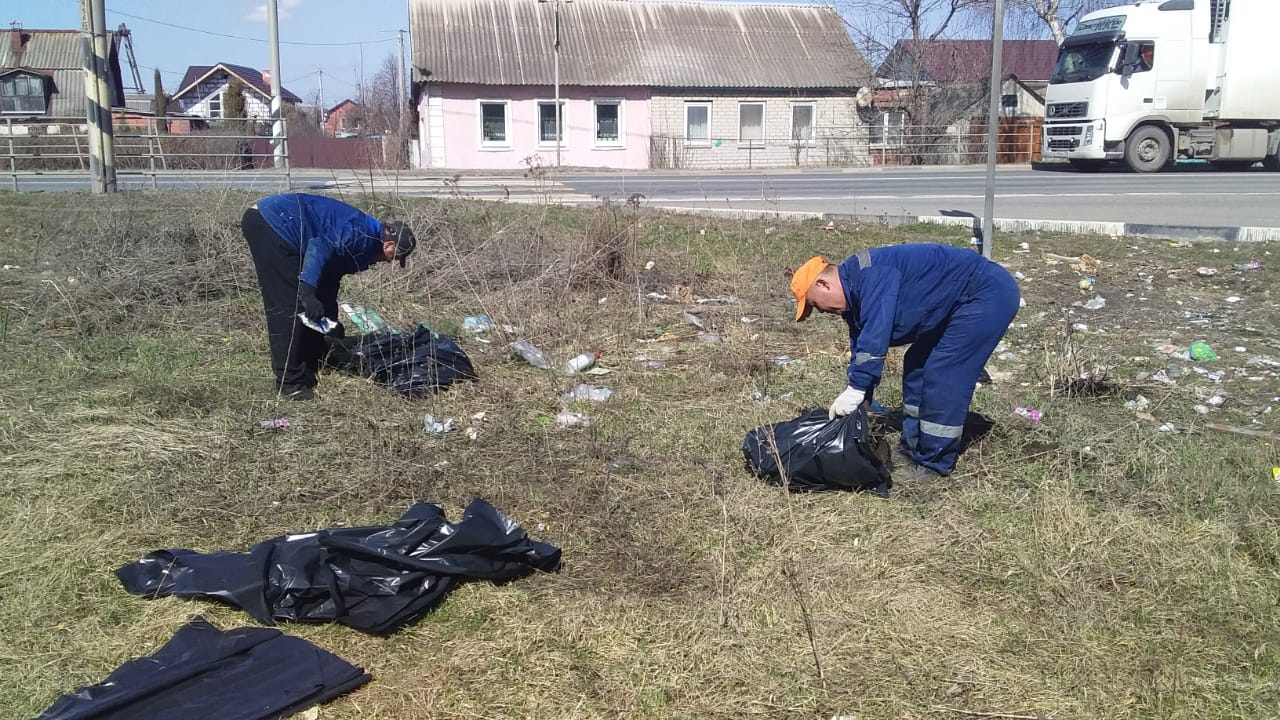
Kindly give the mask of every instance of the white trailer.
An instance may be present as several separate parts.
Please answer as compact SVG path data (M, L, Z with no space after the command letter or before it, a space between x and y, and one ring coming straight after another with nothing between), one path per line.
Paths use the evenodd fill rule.
M1248 168L1260 160L1271 170L1280 170L1280 66L1272 60L1274 31L1280 26L1280 0L1146 0L1086 14L1060 48L1057 66L1047 89L1043 152L1045 159L1064 159L1079 170L1099 170L1111 161L1122 161L1136 172L1159 172L1180 157L1202 159L1224 169Z

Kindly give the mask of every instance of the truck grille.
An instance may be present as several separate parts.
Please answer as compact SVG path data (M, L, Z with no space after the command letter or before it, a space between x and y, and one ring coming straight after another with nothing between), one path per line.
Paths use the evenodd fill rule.
M1079 140L1075 139L1066 140L1058 139L1058 140L1049 140L1049 150L1072 150L1079 146Z
M1047 106L1046 117L1052 119L1061 119L1085 117L1088 111L1088 102L1073 102L1071 103L1055 103Z
M1078 136L1081 131L1081 126L1050 126L1046 128L1046 134L1050 136Z

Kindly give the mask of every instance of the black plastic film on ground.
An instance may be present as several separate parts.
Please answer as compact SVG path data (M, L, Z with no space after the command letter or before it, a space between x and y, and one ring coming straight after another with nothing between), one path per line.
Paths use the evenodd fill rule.
M336 370L373 380L404 396L419 397L431 394L464 380L474 380L478 377L470 359L454 338L436 333L423 323L411 333L376 332L348 338L328 338L325 365Z
M748 469L758 477L793 491L831 491L838 490L867 492L887 497L891 485L887 446L881 438L872 438L866 407L860 407L855 413L829 421L827 410L809 409L794 419L762 426L747 433L742 446Z
M174 596L213 599L241 608L258 621L336 622L370 634L386 635L415 620L438 604L457 583L471 578L505 583L537 571L555 572L560 568L560 549L530 539L522 528L481 498L471 501L458 524L449 523L438 504L417 503L392 525L333 529L277 537L254 545L247 553L223 552L206 554L182 549L156 551L115 571L127 592L146 597Z
M372 679L370 674L301 638L287 636L272 628L239 628L223 632L198 616L179 629L155 654L124 663L99 684L80 688L59 698L37 720L248 720L282 718L347 693Z

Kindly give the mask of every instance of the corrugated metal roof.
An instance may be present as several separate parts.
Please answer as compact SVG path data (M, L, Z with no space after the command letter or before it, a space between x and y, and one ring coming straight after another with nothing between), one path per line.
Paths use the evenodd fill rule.
M868 64L853 44L839 15L831 7L648 0L578 0L561 6L560 82L564 85L630 86L709 88L852 88L868 85L871 74ZM551 85L554 80L554 17L552 4L526 0L409 0L414 79L441 82L501 85Z

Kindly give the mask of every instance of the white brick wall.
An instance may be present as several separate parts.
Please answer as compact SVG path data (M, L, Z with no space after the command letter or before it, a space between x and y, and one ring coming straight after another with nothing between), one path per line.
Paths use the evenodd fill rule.
M651 163L656 167L721 168L809 167L831 165L845 166L871 164L865 139L866 132L858 118L852 95L803 94L738 94L734 91L672 91L655 89L650 104L652 131ZM690 146L685 141L685 106L692 102L710 102L712 143L709 147ZM764 103L764 141L749 145L739 141L739 105L745 102ZM813 103L815 110L815 140L797 148L791 140L792 104Z

